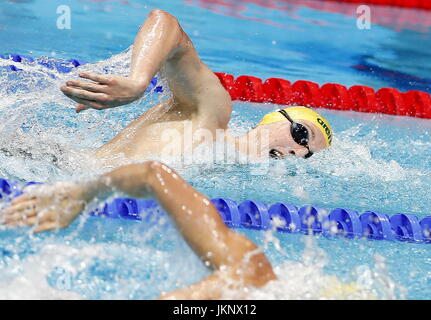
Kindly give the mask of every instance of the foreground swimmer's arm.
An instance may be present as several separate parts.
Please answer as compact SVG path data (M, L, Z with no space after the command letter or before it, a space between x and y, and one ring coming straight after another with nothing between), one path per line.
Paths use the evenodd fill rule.
M230 97L216 76L199 58L190 39L182 29L175 17L161 10L153 10L141 28L135 40L129 77L125 77L110 75L98 75L85 73L79 75L94 82L89 82L74 80L70 80L60 89L66 95L80 104L76 107L77 112L90 108L99 109L110 108L130 103L140 98L152 79L160 69L166 76L176 104L181 109L185 109L202 115L202 109L208 109L203 118L216 117L224 122L229 120L231 109Z
M76 218L88 202L97 197L105 195L114 191L121 191L132 197L155 197L172 218L187 242L199 257L215 270L213 274L192 286L169 293L160 297L166 299L220 299L223 289L238 289L244 286L251 286L260 287L275 278L271 265L263 253L258 249L256 245L245 237L226 227L217 211L208 198L195 190L171 169L165 165L157 162L147 162L143 164L124 166L100 177L91 183L81 184L57 184L48 189L41 187L35 187L35 191L25 194L14 200L11 207L3 211L3 219L5 224L12 226L40 224L36 227L35 232L66 227Z

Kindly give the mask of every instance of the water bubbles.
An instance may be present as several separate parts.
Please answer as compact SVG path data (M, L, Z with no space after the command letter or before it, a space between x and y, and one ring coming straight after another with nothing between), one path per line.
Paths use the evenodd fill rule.
M393 149L390 142L380 138L380 128L367 131L367 120L363 123L338 132L333 147L305 161L295 158L271 163L268 175L251 175L253 164L237 165L250 159L235 160L235 152L230 153L233 160L228 164L209 166L207 171L201 169L209 163L203 151L200 157L201 167L195 164L197 174L185 166L183 170L200 189L217 197L224 192L236 200L253 199L264 199L269 202L281 200L299 204L306 202L353 208L382 204L387 208L394 202L394 207L401 206L423 212L424 204L411 205L411 200L404 198L428 188L426 170L402 162L399 158L389 160L376 151ZM72 176L91 176L99 171L79 152L101 145L127 124L131 117L139 115L146 108L160 98L149 95L131 105L129 117L124 117L124 110L111 110L107 112L86 112L76 116L73 110L74 105L59 92L58 88L66 79L77 78L77 71L65 76L49 68L18 64L24 73L8 74L0 72L0 113L3 119L0 125L0 146L1 176L23 180L47 181L47 179L68 179ZM39 248L33 249L34 259L22 258L11 249L11 255L5 254L6 274L13 280L0 288L0 297L67 297L70 292L58 292L57 287L46 285L46 276L60 267L71 275L71 284L76 286L76 297L94 298L121 297L154 298L158 294L157 290L167 290L197 280L206 273L197 259L190 262L195 256L184 247L178 248L175 243L181 241L181 237L171 238L169 232L141 228L131 239L129 227L110 233L100 227L96 238L92 233L90 244L76 239L84 236L80 228L65 246L52 249L49 256ZM329 262L330 246L318 248L312 237L306 237L304 252L298 246L294 251L303 255L297 261L291 261L291 256L286 255L283 263L274 263L279 279L263 290L254 292L257 298L306 299L321 298L324 291L326 298L341 296L361 297L353 288L344 286L323 271ZM379 297L399 297L399 288L390 278L386 260L376 257L375 266L361 265L358 270L358 285L371 290ZM104 61L83 66L76 70L127 75L131 52L126 52ZM233 131L241 132L254 125L259 114L256 107L248 105L235 105ZM282 242L277 235L268 230L261 235L264 246L274 248L281 255L285 254L285 246L293 237L288 234ZM85 249L95 249L103 237L111 237L108 245L100 245L101 250L87 259ZM178 274L184 270L190 271L190 266L195 273L187 274L187 281L177 281ZM148 295L135 285L144 280L142 287L157 287ZM14 245L20 248L34 243L19 238L21 242ZM162 236L168 239L160 251L157 246ZM430 144L415 142L412 147L425 148ZM54 238L45 240L44 244L54 244L61 240ZM101 251L108 255L106 261L97 260ZM399 150L407 140L395 141ZM412 177L421 177L414 180L414 188L408 189ZM50 264L53 255L61 258ZM137 265L146 269L138 274ZM171 246L174 258L168 258ZM82 248L69 249L80 244ZM76 257L67 255L70 250ZM30 270L35 263L37 270ZM21 280L28 283L21 287ZM148 247L141 244L149 241ZM36 289L29 288L31 282ZM114 228L120 222L114 221ZM204 199L206 206L211 203Z
M298 186L294 188L292 194L298 198L304 203L310 202L309 201L309 196L307 192L306 192L304 187L302 186Z
M357 273L357 281L358 285L368 288L369 288L372 286L373 282L372 276L372 272L369 267L365 265L360 265L362 266L358 266L355 270L356 275Z
M61 179L75 175L90 175L96 167L91 164L92 160L85 148L92 148L101 144L100 137L105 136L110 136L121 128L117 126L122 122L108 118L104 112L85 112L77 116L73 109L75 103L63 95L59 88L67 79L78 78L79 71L89 71L97 73L105 73L110 72L123 75L127 74L130 61L130 52L125 52L100 63L83 65L67 74L59 73L54 67L50 67L54 62L52 58L39 58L37 63L29 63L26 59L16 65L23 71L13 73L0 71L0 98L2 102L0 106L0 114L4 120L0 126L0 143L2 147L0 151L0 159L2 163L0 170L1 176L26 180L43 181L56 178ZM0 65L8 61L1 58Z

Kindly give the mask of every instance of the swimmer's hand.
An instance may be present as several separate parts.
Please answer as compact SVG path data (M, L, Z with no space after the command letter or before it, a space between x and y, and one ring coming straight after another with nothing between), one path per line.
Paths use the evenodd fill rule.
M114 75L99 75L91 73L80 73L79 76L92 81L69 80L60 89L66 96L78 103L76 107L76 113L90 108L100 110L106 109L128 104L141 98L149 83L130 78Z
M12 227L29 226L35 226L33 232L37 233L42 231L53 230L64 228L71 224L84 208L88 201L85 197L85 188L77 184L61 182L51 185L33 185L26 188L24 194L16 198L11 202L11 206L5 209L0 212L0 220L2 224Z

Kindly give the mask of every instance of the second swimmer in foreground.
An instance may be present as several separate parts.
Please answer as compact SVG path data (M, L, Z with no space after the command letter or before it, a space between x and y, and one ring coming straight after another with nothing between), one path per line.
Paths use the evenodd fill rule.
M186 288L177 290L161 297L165 299L220 299L224 289L235 290L248 286L261 287L276 277L268 260L256 245L246 237L237 233L226 226L214 206L208 198L194 189L173 170L160 162L146 162L142 164L127 165L103 175L91 182L83 183L59 183L49 186L36 186L31 190L13 201L11 206L2 212L0 216L4 224L11 226L35 225L35 232L65 228L72 222L93 199L104 197L117 190L135 198L154 197L171 217L188 244L201 259L214 270L214 273L197 283Z
M25 190L25 194L13 200L10 207L0 212L0 221L9 227L34 226L35 232L65 228L71 224L91 201L105 198L116 191L135 198L154 197L169 215L188 244L206 265L211 267L214 271L211 275L188 287L176 290L161 296L162 299L219 299L225 297L226 292L240 299L247 298L247 288L260 288L277 279L270 262L260 248L246 237L228 228L224 223L211 201L204 195L198 192L169 167L159 162L154 161L120 167L89 182L71 183L62 182L51 185L43 185L31 186ZM319 297L332 299L337 298L369 299L375 296L361 290L354 284L344 284L334 277L326 277L325 281L328 285L323 289Z

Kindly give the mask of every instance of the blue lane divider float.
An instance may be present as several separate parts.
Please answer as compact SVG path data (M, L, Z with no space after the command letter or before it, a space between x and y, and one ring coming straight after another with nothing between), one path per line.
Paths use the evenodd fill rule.
M304 206L300 208L296 206L279 202L268 206L262 202L246 200L238 205L234 200L223 198L214 198L212 202L227 226L233 228L246 228L258 230L266 230L274 228L279 232L312 234L316 235L320 234L327 237L342 236L349 238L365 238L377 240L394 240L416 242L431 242L431 215L420 220L414 215L400 213L390 217L383 213L372 211L367 211L361 214L353 210L338 208L330 211L314 206ZM118 218L148 221L154 221L166 214L155 200L149 200L125 198L117 198L90 213L91 215L112 218ZM0 198L12 198L22 194L23 187L16 183L0 178ZM35 182L29 182L25 186L35 184Z
M74 59L63 60L47 57L43 57L36 59L30 56L25 55L11 54L6 55L0 55L0 59L8 60L14 62L29 64L37 64L45 67L51 70L56 70L60 73L69 73L75 68L88 63L88 62L78 60ZM149 86L146 91L147 92L153 91L157 93L158 92L163 92L163 86L157 86L158 79L155 76L151 81ZM5 67L10 71L23 71L23 69L19 68L16 65L12 64Z
M278 203L268 206L261 202L247 200L238 205L235 201L223 198L217 198L212 200L227 226L234 228L241 227L264 230L271 229L273 220L277 217L284 223L276 228L279 232L300 232L316 234L322 234L326 236L341 235L350 238L358 238L365 237L378 240L425 241L431 241L431 216L419 220L416 216L401 213L390 217L383 213L368 211L362 214L352 210L338 208L329 212L325 209L312 206L305 206L299 209L293 205ZM151 217L148 213L162 212L155 200L140 200L120 198L104 205L102 209L92 213L93 215L140 220L145 216L145 221ZM45 57L37 59L24 55L11 54L7 55L0 55L0 58L14 62L30 64L36 63L52 70L56 70L61 73L68 73L87 62L74 59L62 60ZM21 192L18 185L0 178L0 200L5 195L18 196ZM157 86L157 77L153 78L147 91L163 92L163 86ZM24 70L12 64L6 67L11 71L20 71ZM25 185L36 184L31 182Z

